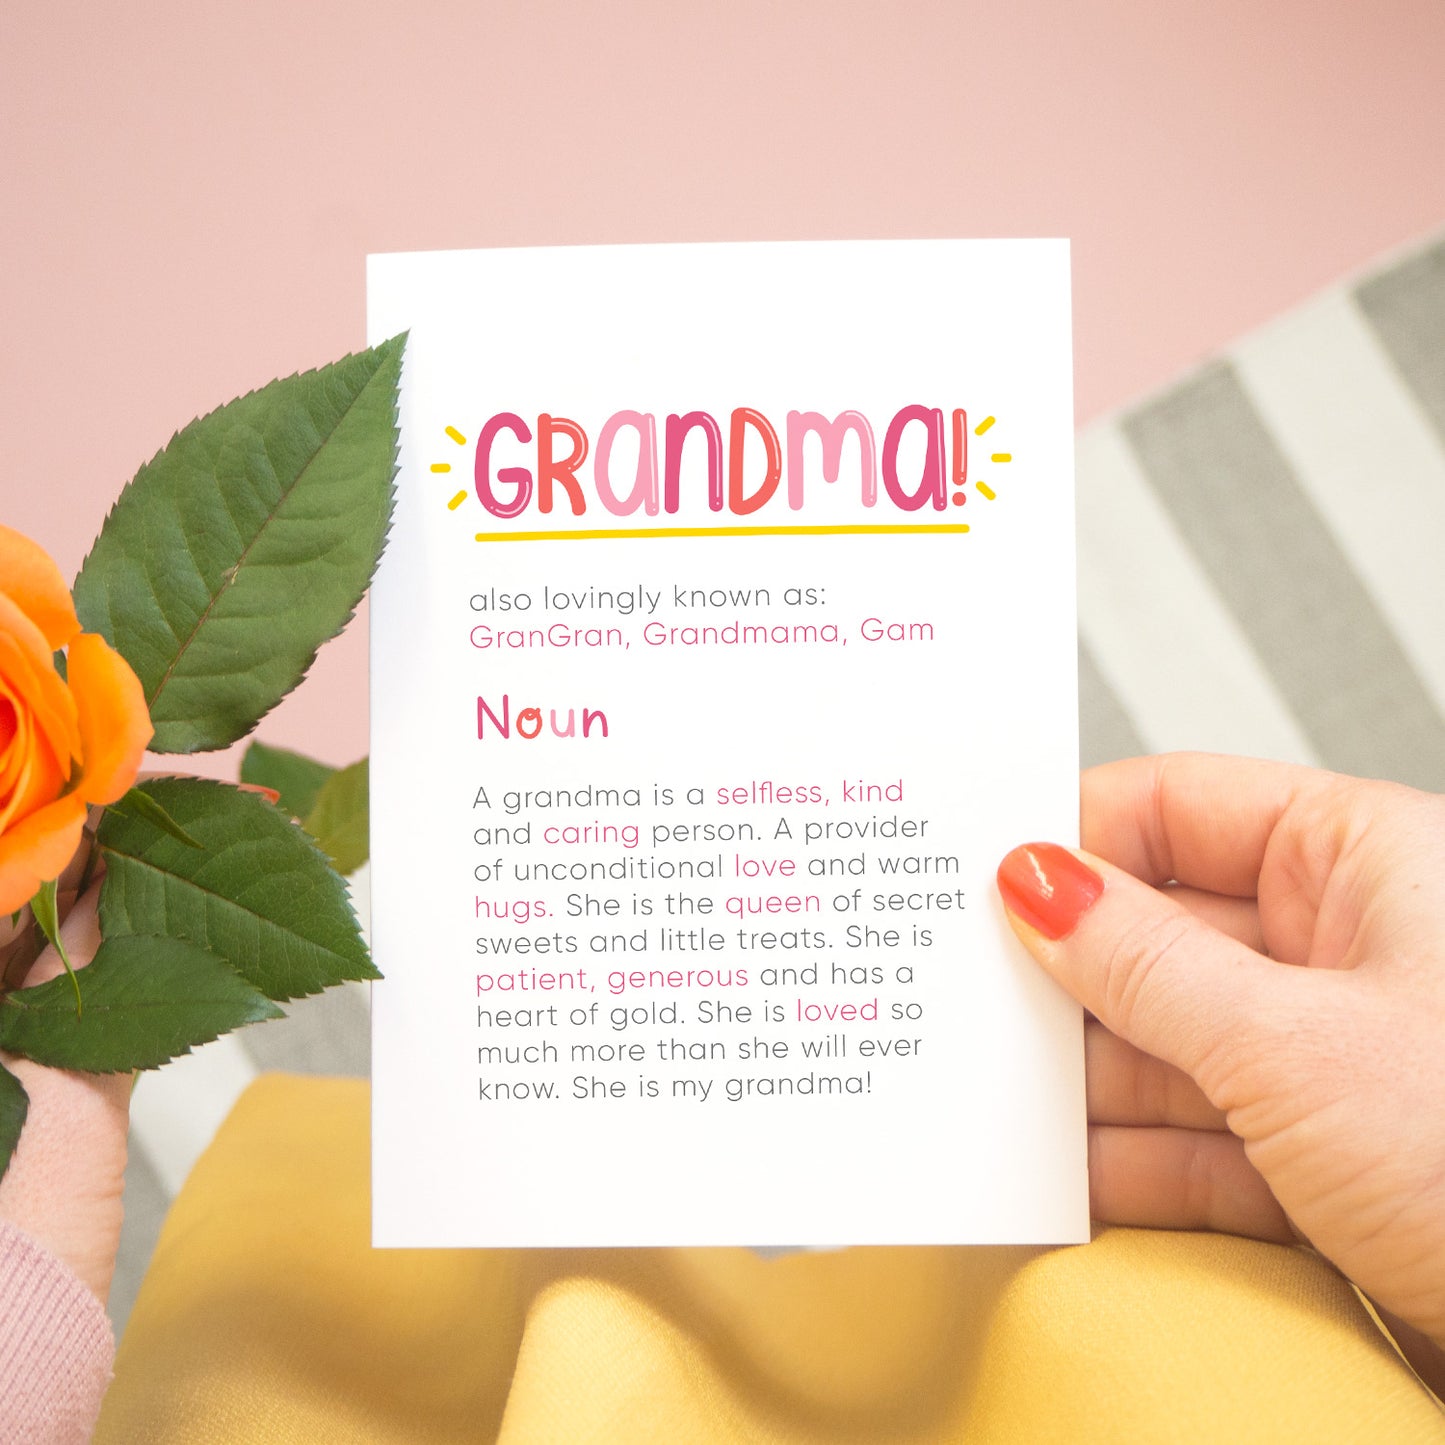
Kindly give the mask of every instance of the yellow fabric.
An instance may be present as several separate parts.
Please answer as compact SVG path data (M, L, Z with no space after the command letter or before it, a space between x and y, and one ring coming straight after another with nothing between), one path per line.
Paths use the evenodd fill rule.
M1308 1254L1221 1236L1107 1230L1088 1246L1062 1249L865 1249L764 1261L743 1250L493 1251L372 1251L368 1246L368 1094L364 1082L267 1076L245 1094L175 1203L125 1335L96 1440L102 1445L305 1445L499 1441L505 1445L676 1442L1174 1442L1337 1441L1445 1442L1445 1419L1373 1326L1346 1283Z

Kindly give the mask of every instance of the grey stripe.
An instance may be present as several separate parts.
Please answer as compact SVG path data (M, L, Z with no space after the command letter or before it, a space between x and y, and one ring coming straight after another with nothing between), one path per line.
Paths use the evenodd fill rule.
M1093 657L1081 638L1078 648L1081 765L1086 767L1123 758L1139 756L1147 751L1128 714L1099 670Z
M1326 766L1350 773L1386 777L1432 789L1445 789L1445 726L1376 605L1313 507L1254 409L1231 366L1219 361L1203 368L1176 389L1125 417L1122 429L1159 494Z
M121 1336L148 1266L170 1203L170 1195L133 1135L124 1180L124 1215L117 1262L107 1307L117 1342Z
M1355 292L1355 299L1442 439L1445 439L1445 240L1361 284Z
M298 1073L349 1076L368 1076L370 1064L370 1022L365 1004L350 987L341 987L285 1004L288 1017L242 1030L236 1036L260 1069Z

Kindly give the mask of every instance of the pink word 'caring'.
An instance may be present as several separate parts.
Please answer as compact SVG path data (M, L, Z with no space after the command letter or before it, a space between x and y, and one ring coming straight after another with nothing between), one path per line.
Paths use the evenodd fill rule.
M498 519L517 517L534 503L540 513L552 513L559 491L575 516L586 513L590 496L611 515L677 513L680 505L684 453L701 454L706 464L707 501L710 510L748 516L772 501L782 482L788 508L802 509L805 497L804 441L811 432L821 440L823 479L836 484L840 473L844 440L851 434L857 441L862 505L872 507L879 503L879 473L885 502L905 512L947 507L949 481L960 490L967 480L967 416L963 410L953 410L950 451L944 411L916 404L902 407L888 423L880 452L872 425L860 411L844 410L831 420L817 411L789 411L785 427L786 446L767 415L743 406L730 412L725 440L722 424L706 410L667 415L663 426L660 464L657 418L650 413L622 409L608 418L592 440L579 422L541 413L534 428L514 412L497 413L483 425L476 439L475 490L484 508ZM920 475L906 483L898 474L898 452L908 427L922 428L926 447ZM611 468L613 446L623 431L636 433L637 459L632 474L618 479ZM761 476L745 476L744 455L750 430L761 445L765 468ZM535 471L520 465L492 467L535 441ZM581 469L591 456L590 494Z

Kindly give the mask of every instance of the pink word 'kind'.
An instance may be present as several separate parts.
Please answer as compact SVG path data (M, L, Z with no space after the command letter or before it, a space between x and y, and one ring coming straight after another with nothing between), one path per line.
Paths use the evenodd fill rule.
M615 516L679 511L684 447L695 433L706 456L708 507L746 516L770 502L784 478L784 445L771 421L759 411L741 406L730 413L726 443L719 421L705 410L669 415L665 418L660 469L656 417L636 410L617 411L604 422L593 443L581 425L565 417L540 414L534 429L514 412L497 413L482 426L476 441L475 490L484 508L498 519L517 517L535 501L538 512L551 513L559 488L574 515L584 515L589 504L579 472L591 454L592 492L602 507ZM786 421L786 502L795 511L804 504L804 443L810 432L820 438L824 480L837 483L844 441L852 433L858 444L862 505L878 504L880 470L885 500L904 512L946 508L949 482L961 489L967 480L967 413L960 409L952 412L952 450L948 454L944 411L911 404L900 409L888 424L880 453L872 426L861 412L846 409L830 420L817 411L789 411ZM898 454L907 427L923 427L927 446L919 478L909 487L898 476ZM517 465L502 466L493 477L493 450L503 432L524 446L535 441L536 471ZM624 429L637 434L637 462L620 488L610 469L613 447ZM762 445L766 471L751 487L744 473L744 452L750 430Z

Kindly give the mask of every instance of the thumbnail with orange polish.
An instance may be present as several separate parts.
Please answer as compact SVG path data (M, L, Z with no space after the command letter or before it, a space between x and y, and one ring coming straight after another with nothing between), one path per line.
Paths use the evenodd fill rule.
M1052 843L1033 843L1016 848L1005 857L997 872L998 886L1006 906L1015 915L1050 940L1057 941L1070 936L1084 913L1095 903L1104 890L1103 879L1068 850Z

